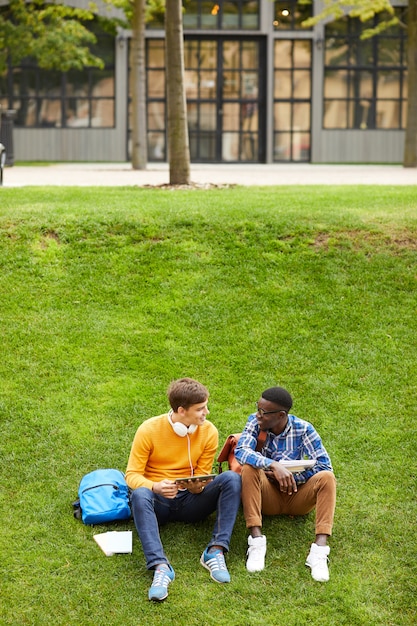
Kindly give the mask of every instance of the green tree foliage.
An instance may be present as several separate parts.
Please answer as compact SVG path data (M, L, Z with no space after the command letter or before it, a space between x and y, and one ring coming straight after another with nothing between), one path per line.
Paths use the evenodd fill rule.
M321 21L331 21L339 19L346 15L351 17L358 18L363 22L370 21L376 14L386 13L386 19L380 22L376 28L369 28L363 31L361 38L365 39L389 29L391 26L398 25L400 22L394 11L392 4L389 0L323 0L323 8L321 12L315 16L304 21L303 26L310 27ZM401 25L405 28L405 24Z
M161 28L164 29L165 17L165 0L141 0L139 1L145 5L145 22L152 22L160 24ZM135 10L137 10L137 6L138 0L102 0L108 5L122 10L126 18L125 28L129 28L131 24Z
M61 5L51 2L46 4L41 0L10 0L10 2L0 10L0 73L4 72L9 59L16 66L23 58L30 57L35 59L41 68L65 71L72 69L81 69L85 66L105 67L103 61L91 52L90 48L96 41L96 36L83 24L92 21L96 15L96 9L93 4L88 10Z

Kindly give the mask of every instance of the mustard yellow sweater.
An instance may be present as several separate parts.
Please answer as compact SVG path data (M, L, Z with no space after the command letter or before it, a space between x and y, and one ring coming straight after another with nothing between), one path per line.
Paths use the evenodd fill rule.
M211 473L214 459L218 444L218 430L211 422L206 420L203 425L199 426L194 433L184 437L177 436L168 420L168 413L148 419L142 423L137 430L132 446L126 471L126 481L129 487L133 489L144 487L152 489L153 483L166 479L173 480L177 478L191 475L191 464L195 475Z

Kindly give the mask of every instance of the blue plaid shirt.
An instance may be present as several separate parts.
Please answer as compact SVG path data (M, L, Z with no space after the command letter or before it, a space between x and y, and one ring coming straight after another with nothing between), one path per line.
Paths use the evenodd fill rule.
M248 464L259 469L267 469L275 461L285 460L316 459L314 467L294 474L295 482L300 485L305 482L312 476L320 471L326 470L333 471L331 461L318 433L310 423L291 414L288 415L288 421L283 433L276 435L268 430L266 440L260 453L255 451L260 430L255 414L250 414L244 430L235 449L235 457L241 465Z

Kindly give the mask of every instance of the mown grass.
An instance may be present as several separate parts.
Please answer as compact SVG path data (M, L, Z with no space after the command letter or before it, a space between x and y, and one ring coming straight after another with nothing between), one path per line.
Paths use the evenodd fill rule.
M0 193L1 379L0 397L1 441L1 624L113 626L153 625L308 626L359 625L406 626L416 623L416 463L415 459L417 194L414 187L283 187L188 191L144 189L2 189ZM162 530L164 544L177 574L167 601L157 606L146 601L150 579L136 535L133 556L104 557L91 537L105 527L90 528L73 519L71 507L82 474L98 467L125 468L133 434L141 421L166 409L166 387L172 379L188 374L209 386L211 417L223 437L242 428L262 389L274 384L286 386L295 397L294 413L315 423L332 458L338 480L338 501L331 556L331 580L323 586L313 581L303 563L314 534L314 514L298 519L275 518L264 520L268 541L267 568L252 576L245 571L246 529L239 513L227 561L232 577L231 585L215 585L197 561L211 533L212 519L198 525L170 525ZM134 529L132 521L116 527Z

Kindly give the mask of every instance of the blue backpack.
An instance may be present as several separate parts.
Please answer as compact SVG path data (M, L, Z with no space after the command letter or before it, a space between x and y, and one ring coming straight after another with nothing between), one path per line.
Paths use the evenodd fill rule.
M131 511L129 501L129 490L123 474L121 471L114 469L99 469L86 474L81 480L78 491L79 501L77 502L79 510L74 512L75 517L81 517L84 524L92 525L115 521L126 520L131 517Z

